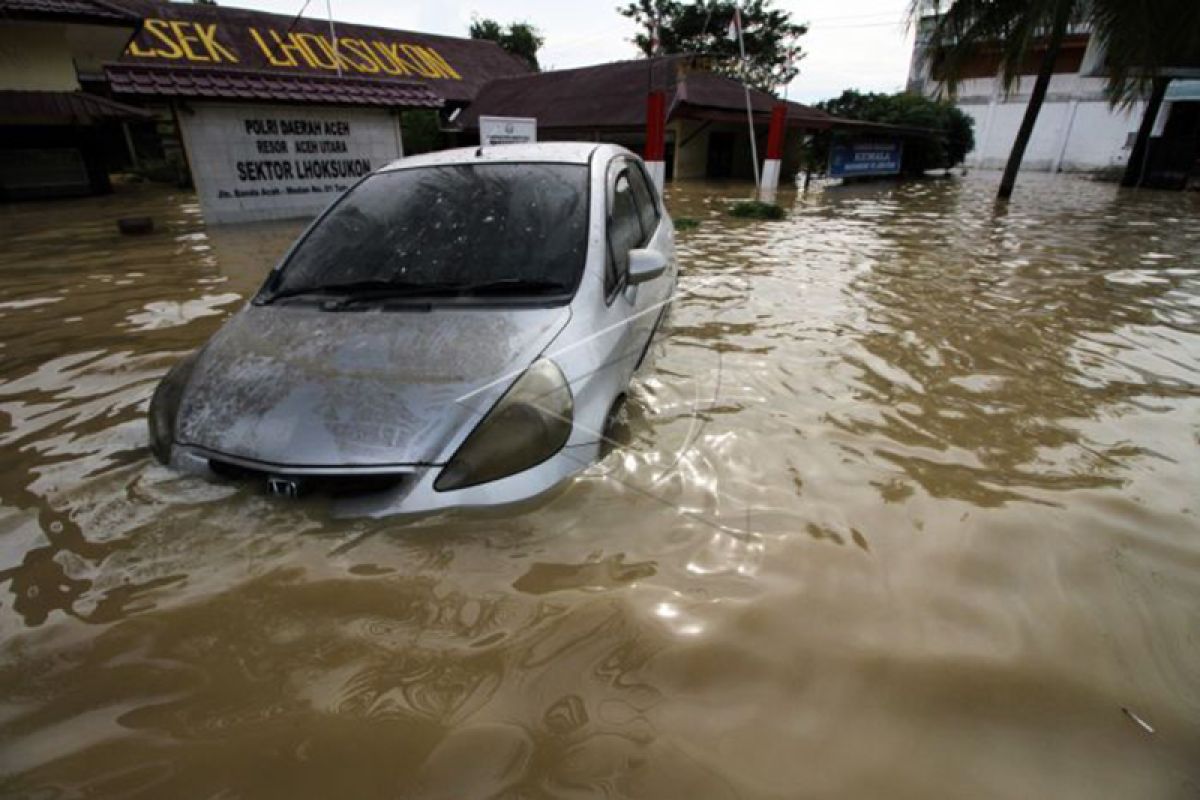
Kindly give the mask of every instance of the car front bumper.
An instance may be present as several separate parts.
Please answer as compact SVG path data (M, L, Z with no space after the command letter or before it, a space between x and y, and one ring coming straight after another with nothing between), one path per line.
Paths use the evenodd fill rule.
M261 486L265 490L285 497L306 495L327 496L332 514L341 517L377 517L401 514L419 514L457 507L495 506L526 501L552 489L598 460L600 453L600 441L566 446L542 463L516 474L483 484L452 491L437 491L433 485L443 465L388 465L364 467L302 467L265 463L185 445L173 445L169 465L181 471L211 479L232 479Z

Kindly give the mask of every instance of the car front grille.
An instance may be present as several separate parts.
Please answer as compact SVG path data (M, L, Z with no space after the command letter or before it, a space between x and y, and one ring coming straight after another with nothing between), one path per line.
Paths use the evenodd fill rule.
M285 471L273 471L248 467L212 458L208 462L211 470L219 476L235 481L259 484L272 494L288 497L316 495L341 497L376 493L396 488L414 475L410 472L352 474L290 474Z

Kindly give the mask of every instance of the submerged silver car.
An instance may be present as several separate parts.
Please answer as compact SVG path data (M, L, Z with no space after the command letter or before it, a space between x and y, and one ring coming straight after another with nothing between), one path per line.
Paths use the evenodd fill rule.
M621 147L590 143L549 143L452 150L400 160L369 176L343 195L303 233L249 304L230 319L204 346L172 368L153 394L149 415L151 447L158 460L181 470L259 482L277 495L315 493L335 496L342 512L373 515L514 502L542 493L593 462L635 370L645 356L677 283L673 225L640 159Z

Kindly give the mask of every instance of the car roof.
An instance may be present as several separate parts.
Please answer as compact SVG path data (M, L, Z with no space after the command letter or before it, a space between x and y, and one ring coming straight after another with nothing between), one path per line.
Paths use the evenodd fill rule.
M602 149L614 154L628 152L623 148L614 145L592 142L542 142L526 144L513 144L459 148L422 154L399 159L384 167L379 171L387 171L427 166L473 163L502 163L525 162L587 164L595 152Z

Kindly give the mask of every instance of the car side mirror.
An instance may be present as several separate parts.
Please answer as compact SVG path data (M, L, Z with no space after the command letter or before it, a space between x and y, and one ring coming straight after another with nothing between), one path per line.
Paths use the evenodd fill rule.
M649 281L659 277L666 271L667 261L664 255L660 251L649 249L634 249L629 251L628 274L628 285L634 285Z

